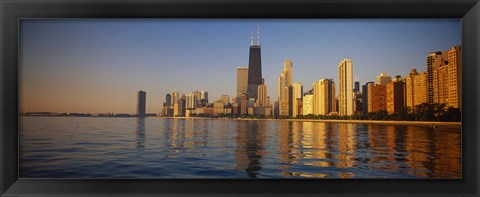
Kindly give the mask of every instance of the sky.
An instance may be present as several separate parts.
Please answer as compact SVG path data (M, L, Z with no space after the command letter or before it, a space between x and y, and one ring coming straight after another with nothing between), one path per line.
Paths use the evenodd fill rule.
M20 24L20 55L19 59L20 111L25 112L43 111L56 112L115 113L136 113L136 95L139 90L147 91L147 113L160 113L166 94L175 90L183 94L198 90L208 92L210 102L220 99L221 95L235 96L236 90L236 67L243 66L247 67L251 33L253 32L256 41L257 28L260 28L260 35L262 62L262 75L267 86L268 95L273 100L277 99L278 78L281 72L285 58L293 58L293 81L302 83L305 91L311 89L314 82L326 78L332 78L338 85L338 63L345 58L350 58L353 63L354 78L359 80L361 85L374 80L382 71L393 77L397 75L404 77L414 68L420 71L426 71L425 58L430 52L450 49L453 46L461 44L461 19L456 19L21 19Z

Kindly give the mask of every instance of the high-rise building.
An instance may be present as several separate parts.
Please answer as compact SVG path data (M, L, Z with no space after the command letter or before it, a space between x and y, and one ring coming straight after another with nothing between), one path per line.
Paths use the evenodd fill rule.
M427 102L427 72L424 72L418 73L416 69L412 69L410 73L406 78L405 83L406 81L406 89L405 87L406 95L406 105L410 112L415 110L415 106L422 104Z
M267 87L264 83L263 81L262 84L258 86L258 97L257 95L258 100L257 100L259 108L260 107L267 107Z
M170 94L166 94L165 103L166 106L171 106L172 104L172 99Z
M360 82L359 81L355 81L354 85L355 83L354 88L354 93L361 91L360 90Z
M390 77L388 74L384 73L380 73L379 77L378 75L377 78L377 82L376 84L382 85L386 85L388 83L392 81L391 75Z
M292 71L293 63L291 59L285 59L284 63L284 67L278 80L278 91L279 95L278 99L279 105L279 115L282 116L288 116L290 110L289 107L288 101L288 97L289 95L285 93L286 88L287 88L292 85Z
M227 95L222 95L220 99L220 101L224 103L226 105L230 103L230 97Z
M373 112L386 111L386 85L375 84L373 85L368 87L368 112Z
M284 115L291 117L293 114L293 86L291 85L287 87L285 87L285 100L287 105L286 109L288 109L287 113Z
M146 114L146 92L144 91L138 91L137 96L137 111L136 115L140 117L144 117Z
M369 107L369 99L368 101L369 95L369 88L374 85L374 82L372 80L371 82L367 82L366 84L362 86L362 105L363 113L366 114L370 111L368 111Z
M462 51L460 46L456 46L448 50L448 63L449 67L448 71L449 75L449 92L448 101L447 105L455 108L459 108L461 111L462 103L462 55Z
M427 102L430 103L438 103L440 99L438 92L439 90L439 75L438 77L439 68L447 64L446 62L447 60L447 54L441 51L436 51L438 52L432 52L428 55L426 59L427 65Z
M396 76L395 80L392 81L386 84L386 105L387 111L389 114L401 112L399 111L403 110L406 106L406 97L405 99L406 93L406 84L404 80L399 76Z
M180 99L179 96L179 92L175 91L172 93L172 105L177 104L179 99Z
M258 28L258 35L257 42L255 45L253 42L253 35L251 36L251 40L249 56L248 76L248 80L247 93L248 98L253 98L257 99L258 95L257 90L258 92L258 86L261 85L262 81L261 55L260 38L260 33Z
M248 81L248 67L237 67L237 96L242 94L246 94L247 93Z
M201 91L200 94L200 101L202 102L202 106L205 106L205 104L208 104L208 92L206 91Z
M326 115L332 112L336 111L335 100L336 100L335 91L335 87L333 79L321 79L313 84L313 114L316 115Z
M302 111L302 115L313 115L313 94L305 94L303 98Z
M301 115L301 110L303 95L303 86L301 83L297 82L294 82L292 86L292 107L291 105L292 111L292 117L297 117L297 115Z
M340 115L352 115L354 114L354 110L353 87L353 65L351 60L347 58L341 61L338 65L339 79L339 107L338 111Z
M197 96L196 98L197 94L194 92L190 93L189 92L186 96L186 109L195 109L197 105Z

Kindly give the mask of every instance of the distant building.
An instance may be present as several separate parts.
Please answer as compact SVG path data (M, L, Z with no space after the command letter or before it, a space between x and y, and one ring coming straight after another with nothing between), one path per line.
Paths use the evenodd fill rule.
M386 85L388 83L392 81L391 75L390 77L389 75L385 73L381 73L378 77L377 75L377 82L376 84L382 85Z
M230 97L227 95L222 95L220 99L220 101L221 101L226 105L230 103Z
M418 73L416 69L412 69L410 73L406 78L406 85L405 92L406 90L405 96L406 94L406 106L409 110L411 112L415 110L415 106L422 104L427 102L427 72L424 72Z
M237 96L242 94L246 94L247 93L248 79L248 67L237 67L237 92L236 90Z
M291 111L289 108L289 103L288 99L289 95L286 92L287 88L292 85L292 71L293 63L291 59L285 59L284 63L284 67L278 80L278 91L279 97L278 95L279 109L279 115L282 116L289 116L289 111Z
M427 102L430 103L439 103L440 98L438 93L439 89L439 73L440 67L442 67L447 64L447 54L441 51L436 51L438 52L432 52L428 55L426 59L427 65Z
M166 106L171 106L172 104L172 99L170 94L166 94L165 103Z
M302 108L303 90L303 86L301 83L297 82L294 82L292 86L292 112L291 116L293 117L297 117L297 115L301 115Z
M386 111L386 85L384 85L374 84L373 86L369 86L368 91L368 112L375 112Z
M360 91L360 82L359 81L355 81L354 85L355 83L354 88L354 93L356 93Z
M206 107L208 104L209 99L208 98L208 92L206 91L201 91L200 94L200 102L202 107Z
M267 87L262 80L262 84L258 86L258 95L257 99L258 98L257 102L258 102L259 107L265 107L269 106L267 104Z
M314 97L313 94L306 94L308 95L304 95L303 100L302 111L302 115L308 115L313 114L313 101Z
M261 57L260 36L260 32L258 28L258 35L257 42L255 45L253 42L253 34L251 37L250 49L249 54L248 78L247 95L248 98L254 98L256 101L258 98L258 86L261 85L262 81L262 76Z
M179 99L180 99L179 94L179 92L175 91L172 93L172 106L175 104L177 104Z
M335 100L335 85L333 81L333 79L321 79L313 84L313 114L316 115L326 115L332 112L336 111Z
M138 91L137 96L137 111L136 115L140 117L145 117L146 113L146 92L144 91Z
M341 61L338 65L339 83L339 95L338 99L339 105L338 103L339 108L338 109L339 115L352 115L354 114L354 110L353 87L353 64L351 60L346 58Z
M386 105L387 111L389 114L401 112L400 111L406 108L406 100L405 96L406 90L405 91L406 86L405 81L399 76L397 76L394 81L387 83L386 88Z
M225 103L223 101L219 100L219 101L214 102L214 115L218 115L225 114Z
M449 78L448 87L449 85L448 92L449 90L448 97L448 101L447 105L455 108L459 108L461 111L462 105L462 50L460 46L456 46L448 50L448 61L449 67L448 72Z
M371 88L371 86L374 86L374 82L372 80L371 82L367 82L366 84L362 86L362 104L363 114L366 114L371 111L369 111L369 94L372 94L370 93L369 92L369 88ZM371 95L370 96L371 98Z
M197 100L195 92L193 92L186 95L186 109L195 109L197 105Z

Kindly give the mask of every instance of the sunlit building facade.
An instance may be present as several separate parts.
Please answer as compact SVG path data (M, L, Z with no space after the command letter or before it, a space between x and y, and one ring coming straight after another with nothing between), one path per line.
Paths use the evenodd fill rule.
M339 115L352 115L354 114L354 110L353 87L353 64L351 60L347 58L341 61L338 65L339 87L339 94L338 98L339 106L339 110L338 108Z

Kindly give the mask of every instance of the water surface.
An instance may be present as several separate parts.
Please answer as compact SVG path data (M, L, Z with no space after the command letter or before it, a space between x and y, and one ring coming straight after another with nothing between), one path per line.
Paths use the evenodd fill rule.
M85 117L20 117L20 177L25 178L301 178L305 177L320 178L461 178L461 135L460 128L434 128L423 126L408 126L368 124L311 122L268 120L232 120L157 118L107 118Z

